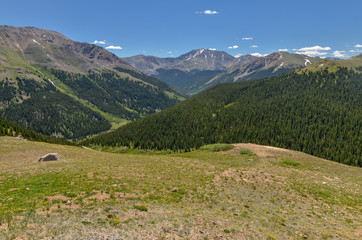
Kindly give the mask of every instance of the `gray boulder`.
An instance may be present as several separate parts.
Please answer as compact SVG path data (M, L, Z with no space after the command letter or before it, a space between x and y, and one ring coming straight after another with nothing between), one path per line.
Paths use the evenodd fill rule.
M38 160L39 162L46 161L55 161L60 159L61 158L60 154L56 153L49 153L45 155L38 159L40 160Z

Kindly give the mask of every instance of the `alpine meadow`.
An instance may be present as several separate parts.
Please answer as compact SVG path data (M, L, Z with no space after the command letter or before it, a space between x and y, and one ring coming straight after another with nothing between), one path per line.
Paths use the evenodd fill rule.
M360 30L362 2L358 0L325 2L308 0L301 2L283 0L238 1L198 0L169 1L165 0L111 1L30 1L3 1L0 16L0 240L144 240L212 240L294 239L349 240L362 239L362 34Z

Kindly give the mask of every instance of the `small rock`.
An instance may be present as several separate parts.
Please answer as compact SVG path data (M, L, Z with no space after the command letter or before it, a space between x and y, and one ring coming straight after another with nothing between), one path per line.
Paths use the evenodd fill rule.
M250 161L254 161L254 159L247 159Z
M72 205L72 202L68 200L66 204L67 205Z
M179 188L174 188L170 191L174 192L178 192L179 190Z
M326 183L326 182L322 182L323 185L328 183Z
M27 187L24 189L27 191L31 190Z
M38 160L39 162L46 161L55 161L60 159L61 158L60 154L56 153L49 153L45 155L38 159L40 160Z

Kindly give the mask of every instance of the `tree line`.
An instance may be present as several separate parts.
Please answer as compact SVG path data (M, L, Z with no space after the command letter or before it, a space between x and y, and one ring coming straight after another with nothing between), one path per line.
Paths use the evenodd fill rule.
M337 71L333 71L326 69L316 72L294 71L275 77L230 84L221 84L187 100L168 110L138 120L122 127L113 132L105 134L86 140L83 144L110 146L124 146L147 149L166 149L190 151L206 144L223 142L225 143L248 142L285 148L301 151L317 156L343 163L356 166L362 166L362 74L350 69L339 67Z

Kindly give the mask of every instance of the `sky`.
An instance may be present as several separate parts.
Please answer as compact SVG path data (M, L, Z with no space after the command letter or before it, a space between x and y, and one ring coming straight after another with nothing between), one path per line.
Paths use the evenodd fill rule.
M227 52L234 56L250 54L260 56L279 51L287 51L291 53L300 53L316 57L327 57L348 58L362 53L362 0L203 0L62 0L0 0L0 25L22 26L32 26L56 31L75 41L93 43L103 47L121 57L125 57L140 54L164 57L175 57L195 49L203 48Z

